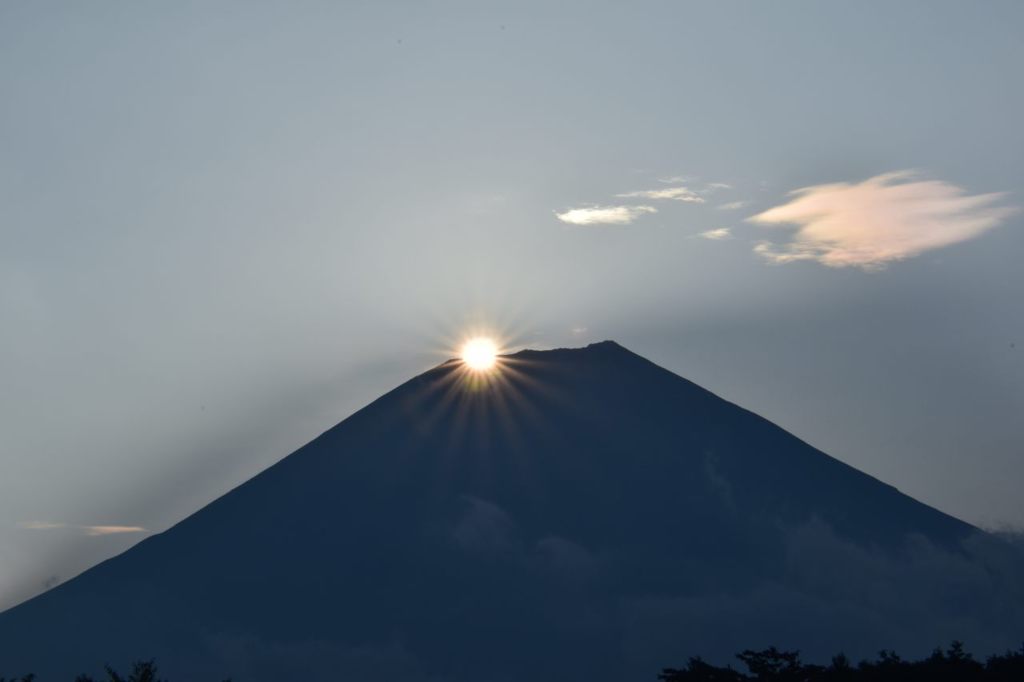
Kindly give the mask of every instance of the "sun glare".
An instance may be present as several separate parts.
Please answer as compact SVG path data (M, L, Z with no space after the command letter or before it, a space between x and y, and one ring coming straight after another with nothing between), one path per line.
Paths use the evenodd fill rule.
M479 337L468 340L463 346L460 354L463 361L470 369L478 371L485 371L493 368L496 362L498 353L498 349L496 344L492 339L484 337Z

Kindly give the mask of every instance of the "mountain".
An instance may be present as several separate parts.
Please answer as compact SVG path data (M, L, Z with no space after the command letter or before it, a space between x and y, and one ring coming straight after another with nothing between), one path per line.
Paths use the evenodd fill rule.
M170 680L361 680L651 680L659 669L698 654L722 659L740 648L764 645L801 648L809 658L844 651L857 657L895 646L912 655L952 638L966 639L976 651L1016 645L1024 635L1017 550L820 452L786 431L609 341L578 349L525 351L504 357L491 374L475 374L453 359L398 387L258 475L161 534L0 616L0 674L36 671L45 682L153 656Z

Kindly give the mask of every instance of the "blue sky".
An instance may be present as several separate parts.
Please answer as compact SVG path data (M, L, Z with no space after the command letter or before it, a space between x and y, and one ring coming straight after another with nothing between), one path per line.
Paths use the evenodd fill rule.
M446 357L470 330L491 330L510 347L578 345L609 338L774 421L827 452L947 512L988 527L1024 527L1019 489L1024 479L1024 341L1021 186L1024 175L1021 4L909 2L893 3L190 3L4 3L0 11L0 605L17 601L179 520L406 378Z

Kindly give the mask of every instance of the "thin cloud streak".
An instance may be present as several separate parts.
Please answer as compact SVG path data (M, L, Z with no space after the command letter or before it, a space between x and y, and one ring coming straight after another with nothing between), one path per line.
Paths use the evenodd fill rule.
M82 526L81 529L89 536L100 536L116 534L147 532L147 529L137 526L122 526L113 525L109 526Z
M993 228L1018 209L992 205L1005 196L1002 192L968 196L964 189L946 182L934 180L916 180L913 171L899 171L880 175L858 183L834 183L803 188L790 193L791 201L751 217L748 221L765 226L798 225L797 229L786 243L759 242L754 251L774 264L808 260L816 261L830 267L857 267L867 270L876 270L890 263L974 238Z
M146 528L138 526L110 525L79 525L55 522L39 521L20 522L17 527L28 530L39 530L68 529L80 531L89 536L102 536L116 534L149 532Z
M720 210L735 210L740 209L748 205L750 202L743 200L739 200L721 204L716 207Z
M42 521L29 521L27 522L22 522L18 524L19 528L31 530L42 530L66 528L68 524Z
M672 200L690 203L704 203L705 199L696 192L684 186L679 186L661 189L641 190L614 195L620 198L642 198L660 200Z
M636 206L618 205L620 206L594 206L571 209L561 213L556 213L556 217L562 222L575 225L615 224L622 225L629 224L646 214L652 214L657 212L657 208L642 205Z

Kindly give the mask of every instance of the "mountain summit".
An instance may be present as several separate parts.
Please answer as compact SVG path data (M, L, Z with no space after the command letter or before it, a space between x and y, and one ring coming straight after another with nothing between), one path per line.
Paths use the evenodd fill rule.
M951 638L966 639L978 649L1016 645L1023 633L1013 553L990 537L840 462L757 416L609 341L578 349L528 350L504 357L492 373L470 373L460 361L450 360L405 383L185 520L39 597L0 614L0 673L35 670L45 682L132 658L155 657L171 679L301 680L643 680L691 655L724 656L746 646L802 647L810 657L844 651L855 656L895 647L912 654Z

